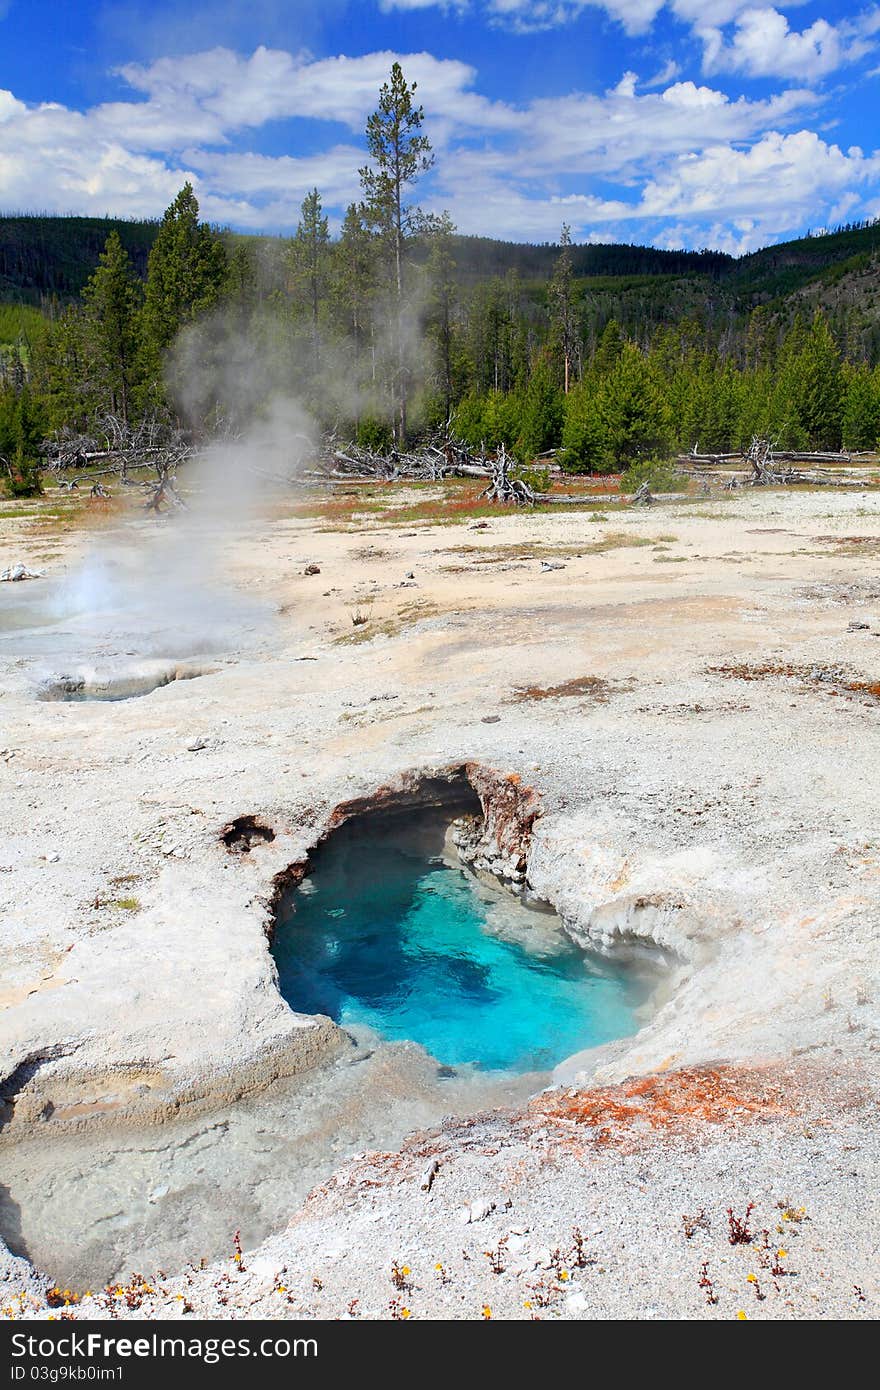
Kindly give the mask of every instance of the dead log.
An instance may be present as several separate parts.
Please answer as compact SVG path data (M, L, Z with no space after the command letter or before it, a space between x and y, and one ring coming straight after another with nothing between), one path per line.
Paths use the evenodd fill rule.
M503 444L499 456L491 466L491 481L489 487L480 495L490 501L497 501L504 504L523 505L535 505L536 493L523 479L512 477L510 473L510 462Z
M631 505L638 506L652 506L656 500L650 489L648 482L644 481L633 495L631 499Z

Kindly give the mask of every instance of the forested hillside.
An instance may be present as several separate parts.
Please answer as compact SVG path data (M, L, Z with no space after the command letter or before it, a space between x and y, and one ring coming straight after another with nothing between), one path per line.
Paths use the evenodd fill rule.
M583 284L582 293L604 307L641 295L665 306L670 313L684 283L695 303L702 299L705 313L715 316L722 306L742 314L759 303L779 301L807 287L824 285L874 265L880 252L880 224L853 227L776 245L737 259L720 252L670 251L628 244L591 244L571 247L572 275ZM24 214L0 217L0 303L33 305L51 314L77 298L95 269L109 233L116 230L138 277L145 280L148 255L161 223L107 218L64 217ZM513 275L538 297L551 278L560 247L505 242L453 233L449 241L456 283L461 289ZM270 289L283 283L287 238L226 233L227 242L246 242ZM427 251L423 245L411 248L414 264L424 263Z
M96 267L110 231L116 231L138 275L145 277L148 254L156 235L158 222L129 221L109 218L61 217L38 215L0 216L0 301L28 304L49 309L76 299Z

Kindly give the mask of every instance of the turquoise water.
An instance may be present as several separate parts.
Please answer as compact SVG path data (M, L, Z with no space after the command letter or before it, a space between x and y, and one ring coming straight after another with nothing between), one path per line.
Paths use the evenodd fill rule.
M273 947L283 996L296 1011L327 1014L344 1028L368 1027L387 1039L417 1041L442 1064L519 1072L549 1069L572 1053L637 1031L635 1009L645 994L634 977L578 950L565 936L555 916L523 907L517 900L488 891L460 870L425 854L433 834L436 850L437 827L417 816L370 834L343 827L318 854L313 872L280 913Z

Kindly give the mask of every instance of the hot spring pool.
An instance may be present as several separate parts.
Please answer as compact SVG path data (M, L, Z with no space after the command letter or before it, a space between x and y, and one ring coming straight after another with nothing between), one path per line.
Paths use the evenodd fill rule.
M573 1053L636 1032L636 1010L645 997L645 983L634 972L577 949L552 913L523 906L516 898L484 886L442 852L445 824L437 825L437 812L426 812L353 823L336 832L314 857L313 872L289 897L279 914L273 947L282 995L297 1012L326 1014L349 1031L369 1029L386 1039L416 1041L444 1065L519 1072L548 1070Z
M273 946L283 992L294 1009L331 1014L355 1039L325 1062L209 1112L183 1110L159 1125L133 1131L129 1126L18 1138L0 1132L0 1233L11 1248L78 1290L126 1277L132 1269L178 1268L187 1261L228 1257L233 1230L249 1247L284 1225L313 1186L326 1181L348 1154L397 1148L412 1131L430 1129L446 1118L522 1103L550 1080L551 1067L576 1051L636 1031L638 1006L658 983L657 973L583 954L568 941L555 914L522 905L516 898L463 872L446 832L454 815L480 809L475 797L471 804L394 814L369 813L341 827L313 854L310 877L280 905Z

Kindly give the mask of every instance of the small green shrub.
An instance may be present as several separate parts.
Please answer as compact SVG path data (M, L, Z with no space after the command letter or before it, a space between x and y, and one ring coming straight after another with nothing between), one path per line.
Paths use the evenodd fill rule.
M547 493L550 489L550 473L548 467L530 466L520 466L512 471L511 476L523 482L535 493Z
M393 436L389 424L374 417L367 416L361 420L357 432L357 442L360 446L374 451L381 454L386 454L390 452L393 446Z
M621 476L620 491L628 494L635 493L642 484L646 482L652 492L673 492L680 489L681 483L672 465L662 460L646 459L632 463Z
M43 491L41 483L39 461L25 457L22 451L19 447L10 461L0 456L0 473L6 495L12 498L23 498L39 496Z

